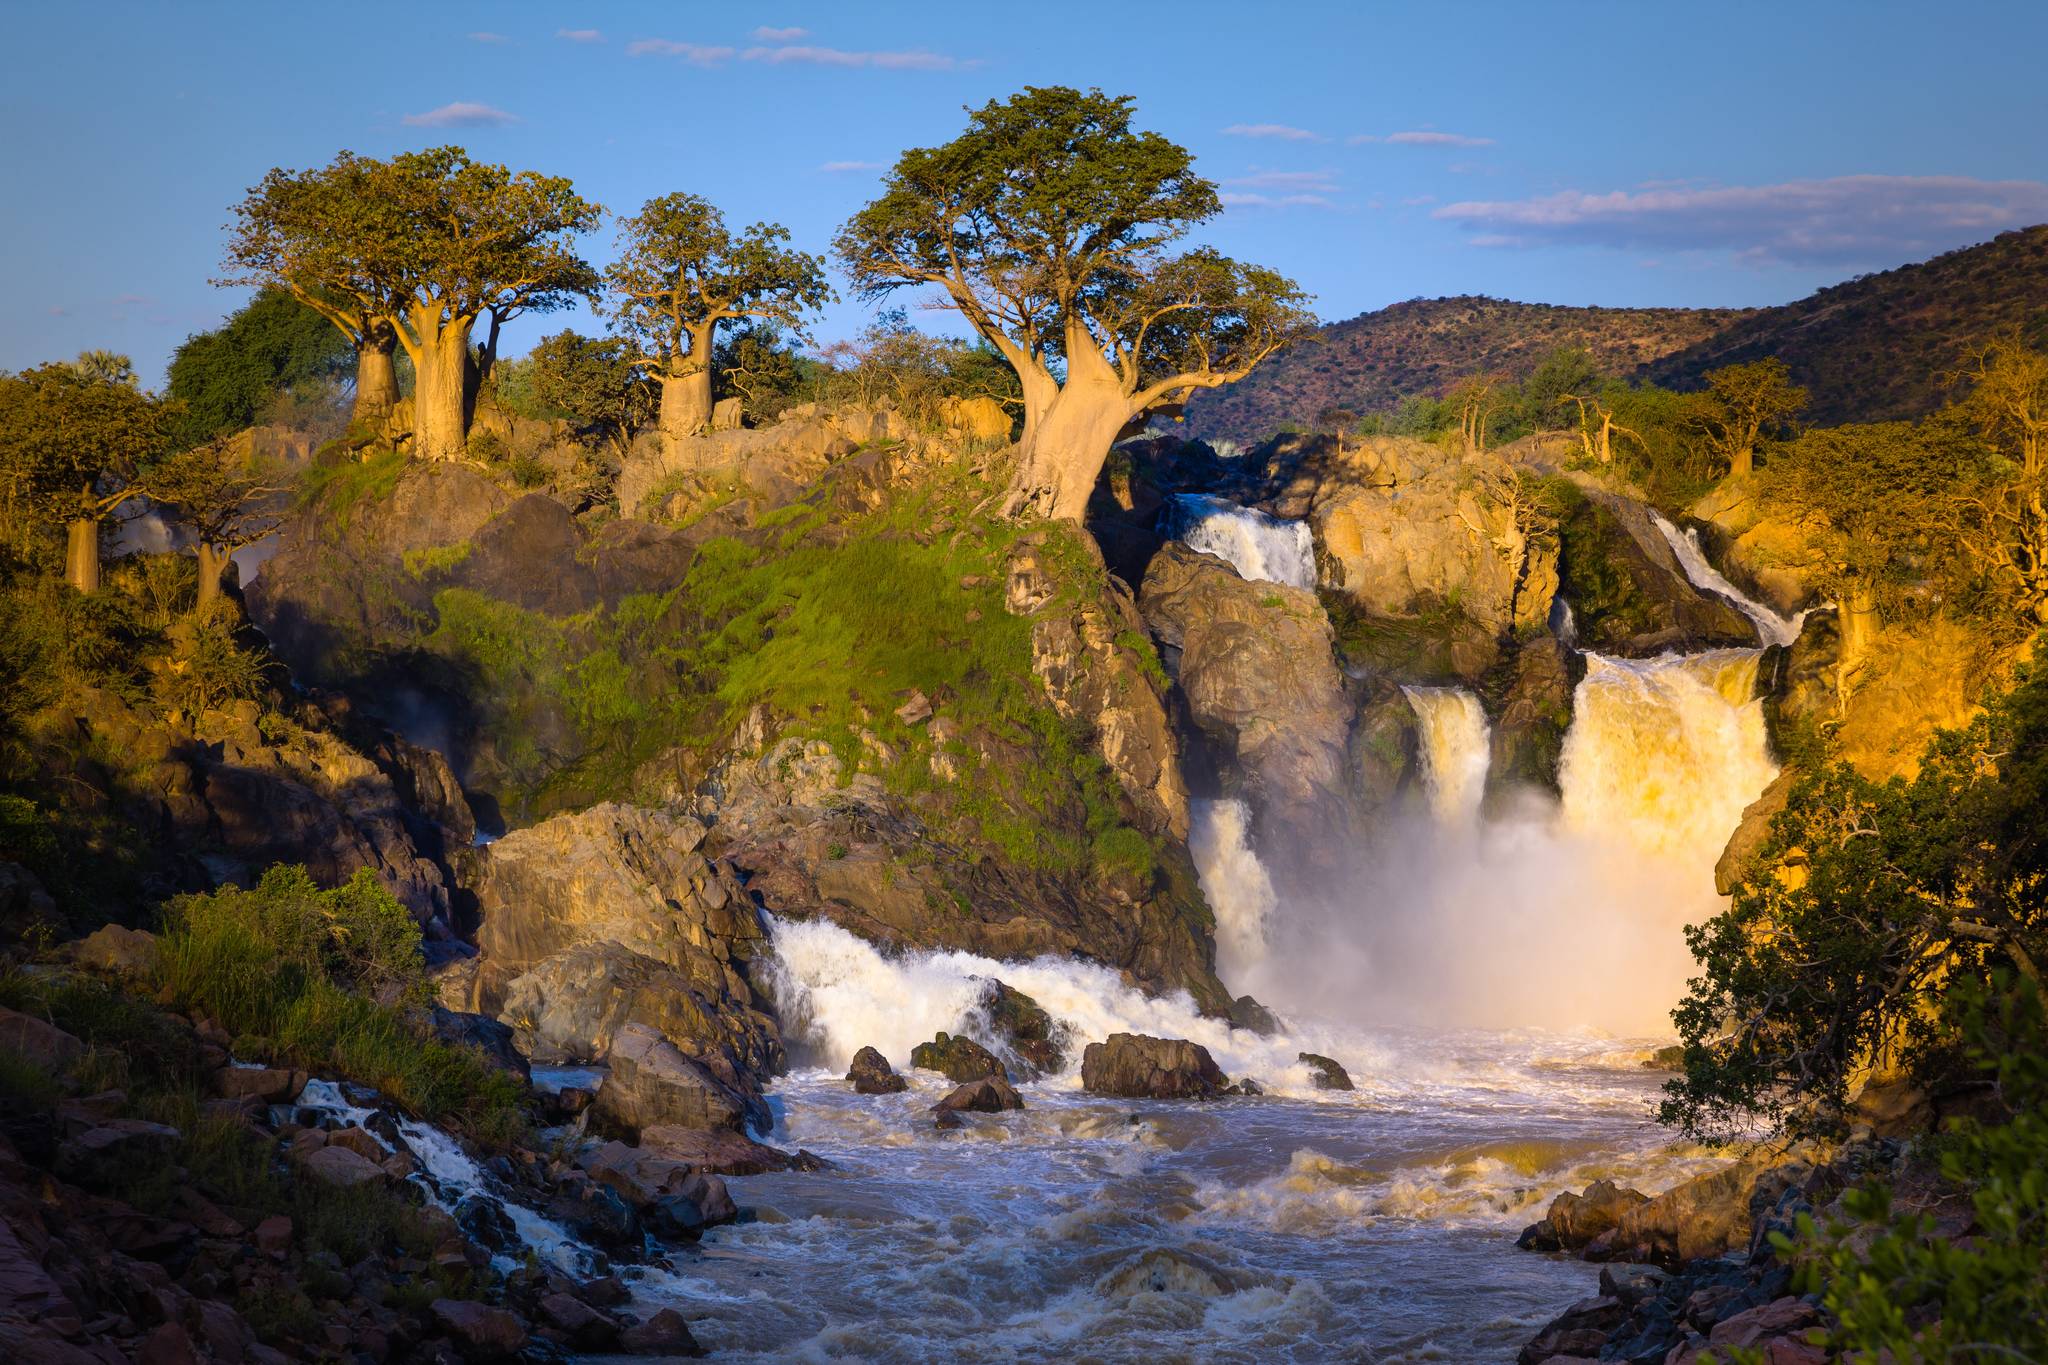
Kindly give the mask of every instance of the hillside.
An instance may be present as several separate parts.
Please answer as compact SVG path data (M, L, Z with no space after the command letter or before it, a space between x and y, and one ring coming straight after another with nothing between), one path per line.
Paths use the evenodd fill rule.
M1643 376L1680 389L1697 387L1706 369L1776 355L1813 394L1806 418L1819 424L1916 418L1940 406L1944 396L1943 372L1954 369L1968 341L2002 326L2019 326L2037 341L2048 334L2048 224L2002 234L1993 241L1828 288L1791 304L1760 310L1678 352L1664 355L1644 367Z
M1408 395L1439 392L1467 374L1493 370L1523 377L1548 353L1563 346L1585 346L1603 368L1624 374L1674 352L1695 346L1746 317L1742 310L1632 309L1521 303L1479 296L1408 300L1322 329L1319 339L1275 357L1237 385L1195 396L1186 412L1189 426L1198 436L1248 442L1261 439L1285 422L1311 424L1328 408L1365 412L1389 409Z
M1321 329L1319 339L1273 359L1237 386L1197 396L1188 406L1188 424L1196 435L1245 442L1261 439L1286 422L1312 425L1325 410L1385 411L1412 394L1438 394L1466 375L1490 371L1525 376L1546 353L1560 346L1585 345L1605 370L1685 389L1698 388L1705 370L1776 354L1813 393L1807 419L1823 424L1908 418L1926 414L1944 401L1943 372L1954 368L1967 341L2002 326L2020 326L2037 342L2048 336L2048 224L2006 233L1986 243L1833 286L1796 302L1757 310L1622 309L1528 304L1471 296L1405 302Z

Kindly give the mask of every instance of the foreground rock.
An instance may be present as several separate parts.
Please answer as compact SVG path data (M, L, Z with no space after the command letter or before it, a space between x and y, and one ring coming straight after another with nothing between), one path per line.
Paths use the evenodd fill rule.
M1312 1082L1317 1090L1354 1091L1355 1087L1345 1068L1331 1058L1307 1052L1298 1053L1297 1061L1310 1067L1312 1074Z
M989 1075L959 1086L933 1106L935 1111L960 1113L965 1112L996 1113L1024 1108L1023 1097L1001 1076Z
M1084 1051L1082 1069L1083 1087L1088 1093L1120 1097L1169 1099L1213 1098L1224 1093L1229 1083L1205 1047L1183 1039L1164 1039L1118 1032L1104 1042L1089 1044Z
M646 1129L664 1125L692 1129L720 1129L742 1133L750 1116L762 1120L758 1126L765 1128L773 1122L763 1109L756 1113L747 1096L729 1086L705 1064L686 1054L652 1028L636 1022L621 1029L608 1055L609 1073L598 1090L592 1113L600 1126L634 1135Z
M855 1054L846 1077L857 1093L871 1095L903 1092L907 1087L907 1081L893 1069L883 1055L872 1047L865 1046Z
M1008 1073L1003 1063L985 1048L965 1036L954 1036L942 1031L930 1042L917 1045L912 1051L911 1064L920 1069L936 1071L961 1085L990 1076L1008 1080Z

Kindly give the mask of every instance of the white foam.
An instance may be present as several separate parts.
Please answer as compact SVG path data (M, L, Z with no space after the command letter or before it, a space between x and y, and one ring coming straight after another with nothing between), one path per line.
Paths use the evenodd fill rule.
M1238 799L1209 800L1191 799L1189 846L1206 898L1216 918L1217 969L1227 982L1238 980L1266 957L1268 923L1276 911L1276 894L1270 878L1252 846L1249 807Z
M1174 534L1193 549L1218 556L1231 563L1245 580L1263 580L1313 590L1317 583L1312 534L1306 522L1281 519L1208 495L1176 495L1172 500Z
M1490 764L1489 725L1477 696L1461 688L1406 686L1402 687L1420 723L1422 773L1432 809L1439 821L1452 824L1469 824L1478 817Z
M1803 611L1791 617L1782 616L1741 591L1712 566L1704 552L1694 527L1682 533L1662 516L1654 516L1655 523L1694 586L1727 599L1754 623L1762 643L1769 645L1790 645L1798 638L1807 614Z

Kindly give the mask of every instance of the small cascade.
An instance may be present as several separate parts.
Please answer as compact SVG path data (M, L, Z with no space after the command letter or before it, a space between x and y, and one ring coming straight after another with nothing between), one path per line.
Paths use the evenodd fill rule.
M1266 957L1268 926L1276 908L1274 885L1251 845L1249 809L1243 801L1193 799L1190 803L1189 847L1205 896L1216 918L1217 969L1227 981L1239 981Z
M1313 591L1317 583L1312 534L1306 522L1283 520L1211 495L1176 495L1169 501L1169 533L1196 550L1216 555L1232 564L1243 579L1269 581Z
M1570 829L1609 840L1622 839L1651 854L1708 872L1749 804L1775 777L1761 701L1754 695L1760 650L1721 649L1640 660L1587 655L1588 672L1575 693L1573 722L1565 738L1560 770L1564 820Z
M421 1170L410 1178L424 1190L433 1205L454 1217L465 1202L480 1198L498 1205L525 1248L555 1268L577 1275L589 1275L595 1259L592 1249L579 1242L565 1227L512 1199L494 1178L465 1153L454 1139L437 1128L401 1115L391 1115L405 1150L419 1163ZM317 1079L308 1082L298 1101L301 1107L315 1110L370 1132L388 1151L398 1149L372 1125L381 1112L353 1103L336 1082ZM520 1259L503 1252L496 1258L502 1270L515 1269Z
M1490 760L1490 740L1487 720L1478 698L1462 688L1406 686L1402 687L1420 723L1420 744L1423 776L1432 811L1440 823L1466 825L1476 820L1484 792Z
M1655 524L1679 561L1688 579L1696 588L1725 598L1752 621L1765 645L1791 645L1798 637L1806 616L1804 611L1788 618L1780 615L1742 592L1713 567L1704 553L1695 527L1682 532L1661 516L1655 516Z

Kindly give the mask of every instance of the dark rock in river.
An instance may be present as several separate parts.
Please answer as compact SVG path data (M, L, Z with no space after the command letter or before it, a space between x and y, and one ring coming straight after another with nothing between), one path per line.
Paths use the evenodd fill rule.
M1042 1074L1059 1072L1065 1061L1065 1030L1034 999L998 980L990 980L977 1006L993 1034L1006 1044L1017 1060L1033 1071Z
M1089 1043L1083 1054L1082 1076L1084 1089L1090 1093L1132 1098L1211 1098L1222 1094L1229 1083L1205 1047L1183 1039L1164 1039L1119 1032L1103 1043Z
M1315 1087L1320 1090L1353 1091L1355 1087L1345 1068L1331 1058L1317 1054L1302 1052L1298 1054L1298 1061L1309 1066L1314 1074L1312 1079Z
M965 1112L996 1113L1024 1108L1023 1100L1016 1090L1001 1076L989 1075L961 1085L932 1107L939 1112Z
M942 1031L930 1042L917 1045L911 1054L911 1064L917 1068L939 1072L957 1083L964 1084L990 1075L1008 1081L1008 1072L1002 1062L981 1045L966 1037L950 1035Z
M863 1047L855 1054L846 1077L858 1094L881 1094L901 1092L907 1088L907 1083L903 1077L894 1071L882 1054L872 1047Z
M1524 1230L1517 1244L1522 1249L1545 1251L1580 1250L1617 1226L1626 1213L1647 1201L1647 1196L1635 1190L1616 1186L1612 1181L1602 1179L1588 1186L1582 1195L1564 1191L1556 1197L1544 1219Z

